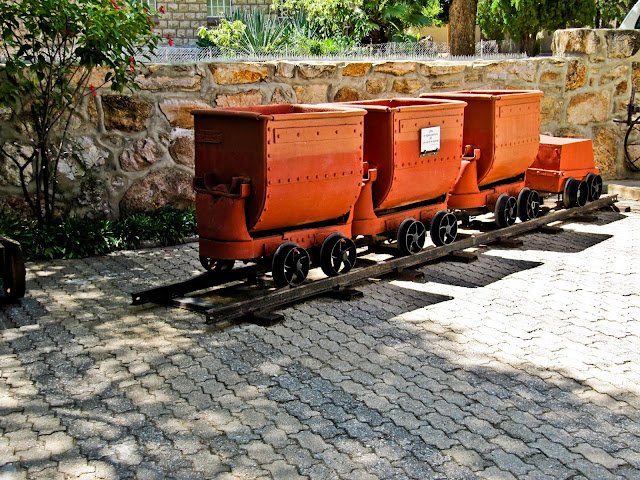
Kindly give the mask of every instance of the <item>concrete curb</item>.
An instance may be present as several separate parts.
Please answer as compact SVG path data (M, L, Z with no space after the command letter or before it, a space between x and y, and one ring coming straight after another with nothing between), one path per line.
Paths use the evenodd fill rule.
M612 195L617 194L620 199L640 201L640 181L625 181L624 184L622 182L618 183L604 184L603 187L603 192Z

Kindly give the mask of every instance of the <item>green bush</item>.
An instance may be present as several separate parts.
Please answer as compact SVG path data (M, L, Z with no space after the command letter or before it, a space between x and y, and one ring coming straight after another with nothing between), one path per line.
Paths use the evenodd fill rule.
M7 217L0 218L0 233L19 241L26 258L30 260L40 259L73 258L101 255L117 250L138 248L145 241L157 242L164 246L180 243L186 238L196 234L195 208L181 209L170 207L162 207L155 210L136 213L118 220L111 220L71 217L55 221L50 224L39 224L36 220Z
M287 51L290 55L320 55L341 53L346 51L355 43L348 37L340 34L326 35L318 21L310 21L303 11L296 12L288 18L280 19L259 10L248 12L244 10L236 10L230 17L222 20L219 26L209 29L202 27L198 32L198 47L217 46L224 55L244 54L249 55Z
M246 27L246 26L241 20L230 21L226 19L222 19L221 23L218 27L211 29L207 29L206 27L202 27L198 30L197 34L199 38L197 45L202 47L213 46L219 47L223 53L233 53L239 46Z

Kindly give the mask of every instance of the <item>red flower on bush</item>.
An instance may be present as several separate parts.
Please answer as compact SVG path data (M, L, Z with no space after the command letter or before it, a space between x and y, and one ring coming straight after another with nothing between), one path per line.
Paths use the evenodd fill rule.
M165 9L164 5L161 5L159 11L161 11L159 12L163 14L165 13Z
M111 0L112 5L113 5L116 10L120 10L121 8L116 2L116 0Z
M173 38L171 34L167 34L167 37L169 41L169 46L172 46L173 44Z

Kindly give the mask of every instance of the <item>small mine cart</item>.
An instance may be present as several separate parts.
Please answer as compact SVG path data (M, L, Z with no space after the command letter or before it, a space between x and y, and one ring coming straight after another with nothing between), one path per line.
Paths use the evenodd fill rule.
M21 247L17 241L0 235L0 267L2 286L3 297L11 300L23 297L25 293L25 282L26 272Z
M544 193L563 194L563 202L565 207L583 206L588 201L595 201L601 196L603 183L598 169L595 165L592 141L588 139L564 138L541 135L540 145L537 157L526 173L526 186Z

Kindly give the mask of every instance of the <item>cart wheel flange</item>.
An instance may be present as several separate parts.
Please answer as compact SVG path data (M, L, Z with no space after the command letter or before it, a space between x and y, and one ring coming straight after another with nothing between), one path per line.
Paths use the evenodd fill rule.
M225 260L215 259L200 255L199 258L201 264L205 270L209 271L220 272L227 271L231 270L234 266L235 262L234 260Z
M272 273L274 281L278 287L291 286L291 287L299 285L307 278L311 263L309 254L306 249L302 248L293 242L285 242L279 246L274 255L272 261Z
M587 184L588 194L588 201L590 202L599 199L602 193L603 185L601 176L591 172L586 175L585 182Z
M426 238L426 228L423 223L412 218L406 218L400 225L397 234L398 249L402 255L412 255L421 251L425 244Z
M513 225L516 221L518 208L517 207L517 201L515 197L510 196L505 193L501 193L496 202L494 213L494 219L496 224L501 228Z
M330 277L336 276L342 273L346 273L352 269L356 262L357 252L356 246L352 239L346 237L339 233L333 233L326 238L322 244L320 251L320 265L323 272Z
M444 210L439 210L434 216L431 223L430 234L432 241L436 246L440 246L450 244L456 239L457 233L457 217L451 212Z
M532 190L525 186L520 192L517 199L518 217L523 221L534 219L538 217L541 203L539 194L536 190Z

